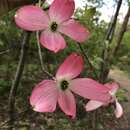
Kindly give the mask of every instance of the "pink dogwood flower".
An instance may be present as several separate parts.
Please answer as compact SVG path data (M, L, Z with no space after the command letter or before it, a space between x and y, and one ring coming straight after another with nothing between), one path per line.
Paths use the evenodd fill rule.
M70 116L73 118L75 118L76 114L76 104L74 96L72 92L73 92L85 98L91 99L94 100L98 100L104 102L108 102L110 99L110 95L107 93L109 89L104 87L94 80L89 78L74 78L77 77L79 75L83 68L83 60L81 56L75 53L73 53L65 59L66 60L62 63L57 72L54 80L43 80L41 83L37 84L32 93L30 97L30 103L35 111L40 112L54 112L56 108L57 102L62 110L65 114Z
M41 30L42 32L40 38L40 43L46 48L52 51L57 52L65 48L66 47L66 43L62 35L60 34L64 34L79 42L83 42L87 39L89 35L89 31L77 22L70 18L73 14L75 9L75 4L74 0L54 0L50 7L48 12L43 11L40 7L32 6L34 5L24 6L17 11L15 17L15 21L18 27L30 31L36 31Z
M106 106L110 104L109 103L115 103L116 109L115 110L115 114L117 118L120 118L123 114L123 109L120 103L119 103L117 98L116 97L116 93L119 87L117 83L108 83L103 86L106 87L109 89L109 93L111 96L111 101L108 103L106 103L96 100L91 100L87 103L86 107L86 111L91 111L96 109L102 106Z

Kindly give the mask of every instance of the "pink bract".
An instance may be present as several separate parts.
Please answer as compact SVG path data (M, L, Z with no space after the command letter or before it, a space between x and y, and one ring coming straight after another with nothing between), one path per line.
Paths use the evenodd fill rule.
M79 54L73 53L65 59L65 60L60 66L56 74L55 80L43 80L41 83L37 84L32 93L30 97L30 103L35 111L42 112L54 112L56 108L56 104L58 103L60 107L65 114L70 116L73 118L75 118L76 114L76 102L73 93L75 93L85 98L96 100L103 102L108 102L110 99L110 95L106 92L108 92L108 88L101 85L97 82L92 79L86 78L76 78L81 72L83 68L83 60L81 56Z
M115 110L115 114L117 118L120 118L123 114L123 109L121 105L118 101L116 97L116 93L119 88L118 84L116 83L108 83L103 86L109 89L108 93L110 94L112 99L110 99L112 100L108 103L106 103L96 100L91 100L87 103L86 107L86 111L91 111L96 109L102 106L106 106L110 104L109 103L115 103L116 109Z
M31 5L27 6L24 6L17 11L15 17L15 21L17 26L23 29L30 31L36 31L41 30L42 32L40 38L40 43L46 48L54 52L57 52L65 48L66 47L66 43L62 35L60 34L64 34L79 42L83 42L87 39L89 35L89 31L84 27L77 22L71 19L72 14L73 15L75 7L75 3L74 0L54 0L50 7L48 12L43 11L40 7L35 6Z

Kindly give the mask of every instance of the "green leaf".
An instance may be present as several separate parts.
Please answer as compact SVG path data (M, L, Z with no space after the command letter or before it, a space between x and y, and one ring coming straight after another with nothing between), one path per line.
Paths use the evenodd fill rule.
M28 130L27 127L21 127L23 128L19 128L18 130Z
M128 1L128 6L130 6L130 1Z
M91 18L95 15L96 11L96 7L91 7L93 8L85 9L85 17L87 18Z
M0 46L3 46L4 44L0 39Z

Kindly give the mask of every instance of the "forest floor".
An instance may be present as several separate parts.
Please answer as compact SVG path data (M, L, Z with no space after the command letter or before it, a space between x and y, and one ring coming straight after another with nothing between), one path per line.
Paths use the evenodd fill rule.
M120 122L122 122L118 125L121 127L117 130L130 130L130 76L129 76L124 72L118 69L115 69L114 67L114 69L110 71L109 76L109 77L119 83L121 87L127 89L128 91L126 94L126 96L128 100L129 101L122 104L124 109L124 113L123 120L122 118Z

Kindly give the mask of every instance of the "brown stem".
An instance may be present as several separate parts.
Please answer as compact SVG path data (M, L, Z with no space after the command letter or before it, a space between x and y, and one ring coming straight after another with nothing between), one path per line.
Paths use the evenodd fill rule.
M28 48L28 46L30 38L31 32L24 32L24 35L21 46L21 50L20 57L16 72L14 80L13 80L10 92L9 99L9 126L8 130L13 130L15 118L14 118L15 102L16 95L19 84L23 73L25 61Z
M16 94L21 78L24 68L24 65L25 61L28 48L29 38L30 40L30 34L32 33L28 32L24 32L24 35L23 40L21 45L21 49L19 61L18 66L16 72L15 79L13 80L9 96L9 117L10 123L9 121L9 126L8 130L12 130L13 128L14 120L14 116L15 100Z
M42 55L41 47L39 41L39 31L37 31L36 34L37 41L38 51L39 58L41 66L42 71L48 76L52 78L53 79L55 79L53 75L47 71L45 67L44 66Z
M87 51L86 53L79 42L78 44L81 51L88 63L95 76L95 77L98 81L98 76L94 67L89 59L88 54L87 56Z
M36 34L37 44L39 57L40 62L42 71L47 75L52 78L55 79L52 74L48 72L44 66L42 55L42 52L39 40L39 31L37 31ZM45 0L41 1L42 0L39 0L39 7L41 7L41 3L43 2L44 4ZM44 10L46 10L45 8Z

